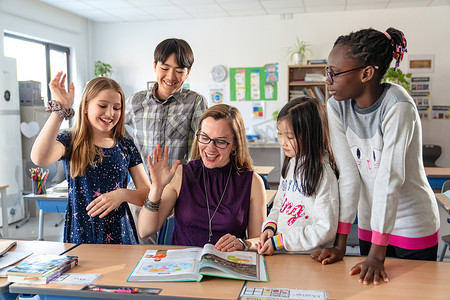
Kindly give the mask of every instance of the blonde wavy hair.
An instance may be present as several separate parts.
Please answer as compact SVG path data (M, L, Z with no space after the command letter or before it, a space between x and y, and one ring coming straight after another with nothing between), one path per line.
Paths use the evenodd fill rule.
M70 174L72 178L85 175L85 170L88 165L92 165L96 159L101 163L103 159L103 155L97 146L93 142L92 127L85 112L90 101L98 95L101 91L110 89L119 93L121 98L121 115L119 121L109 133L111 138L117 139L121 139L124 134L125 97L121 87L117 82L112 79L105 77L98 77L91 80L87 83L82 95L79 107L76 125L71 128L73 137L70 147L72 151L70 166Z
M235 142L232 143L236 146L236 155L230 155L230 160L237 171L241 171L245 169L252 170L253 172L253 163L248 149L244 123L241 115L238 109L232 106L225 104L217 104L207 109L200 118L197 133L200 133L202 127L202 123L206 118L210 117L217 121L218 120L224 119L229 123L233 133ZM192 146L190 160L197 160L201 158L198 141L196 137Z

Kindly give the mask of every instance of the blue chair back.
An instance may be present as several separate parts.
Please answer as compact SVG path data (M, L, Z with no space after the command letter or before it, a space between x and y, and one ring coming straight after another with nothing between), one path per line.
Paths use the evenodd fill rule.
M157 244L164 245L170 245L174 226L174 218L175 217L171 216L166 219L166 220L159 231L158 230L157 239Z

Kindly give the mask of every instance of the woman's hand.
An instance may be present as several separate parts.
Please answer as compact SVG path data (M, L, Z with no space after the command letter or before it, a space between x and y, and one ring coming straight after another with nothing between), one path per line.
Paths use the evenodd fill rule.
M52 97L55 100L64 108L68 109L68 108L72 107L74 100L74 87L73 83L69 83L69 92L66 91L65 84L66 74L63 75L63 72L58 72L54 78L53 78L49 84L49 87L51 91Z
M110 212L119 207L122 202L126 202L126 195L124 189L119 189L101 195L92 201L86 208L89 216L94 217L98 216L102 218L109 214Z
M229 234L225 234L227 235L222 236L215 245L215 248L220 251L224 252L239 251L243 251L244 247L241 242L240 243L236 236Z
M164 155L162 155L161 146L159 143L153 151L153 158L149 156L148 161L150 171L150 175L152 180L152 187L163 187L170 183L173 178L175 174L177 169L181 162L178 160L174 163L171 169L169 169L168 162L168 146L165 146L164 151Z

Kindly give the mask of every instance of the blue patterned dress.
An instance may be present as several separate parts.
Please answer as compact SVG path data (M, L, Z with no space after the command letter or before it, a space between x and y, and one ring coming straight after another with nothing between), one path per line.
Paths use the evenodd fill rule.
M61 159L64 164L65 173L68 184L68 204L65 217L64 242L80 244L84 243L99 244L137 244L137 233L135 225L128 203L124 202L118 207L103 218L88 216L86 208L90 202L102 194L118 189L127 188L128 169L142 163L141 157L133 141L125 138L118 140L112 148L100 148L104 156L102 164L95 160L94 165L89 165L85 171L85 176L73 178L70 177L70 163L72 152L70 148L72 133L68 131L61 131L56 138L66 147L66 153Z

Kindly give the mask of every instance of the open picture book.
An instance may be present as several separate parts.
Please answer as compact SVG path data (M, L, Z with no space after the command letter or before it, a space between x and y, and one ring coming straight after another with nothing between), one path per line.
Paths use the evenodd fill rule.
M267 272L263 255L259 255L255 252L243 251L223 252L216 250L212 244L206 244L203 248L197 247L181 249L157 250L147 250L134 269L127 280L128 282L147 281L200 281L204 275L252 281L268 281Z

